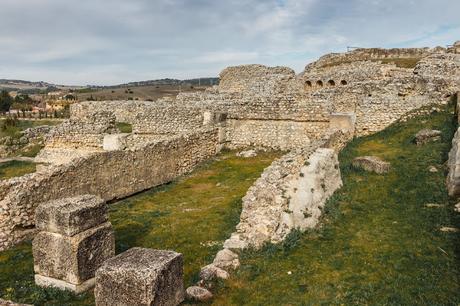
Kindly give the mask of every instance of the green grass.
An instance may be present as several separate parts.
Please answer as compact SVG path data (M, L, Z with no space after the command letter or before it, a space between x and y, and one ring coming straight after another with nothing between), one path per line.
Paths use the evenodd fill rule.
M117 254L133 246L163 249L170 249L183 253L185 281L186 285L190 285L198 279L198 274L201 267L211 262L213 257L221 247L224 240L228 238L238 221L241 209L241 199L249 188L262 172L281 153L260 153L256 158L237 158L234 152L224 152L215 159L203 164L191 174L173 183L162 186L126 199L110 206L110 218L115 230ZM30 241L0 254L0 297L26 303L33 303L37 305L94 305L92 293L76 296L69 293L55 290L46 290L36 287L33 280L33 266Z
M8 179L14 177L18 177L26 174L35 172L36 170L36 164L31 162L21 161L7 161L9 162L0 163L0 179L3 180Z
M132 125L128 123L122 122L118 122L117 121L116 126L122 134L123 133L132 133Z
M40 126L47 125L53 126L61 123L61 121L53 120L18 120L18 122L17 126L8 126L4 129L0 128L0 137L5 137L7 136L15 138L19 138L22 134L20 132L29 128ZM4 127L3 126L3 122L6 120L4 119L0 119L0 127Z
M295 231L283 245L268 245L261 251L249 251L242 254L242 266L235 276L221 288L214 301L214 305L460 305L459 268L459 234L439 232L441 226L460 227L460 217L453 210L453 201L448 198L445 184L447 155L456 125L453 121L453 108L447 111L411 120L406 123L396 124L375 135L358 139L349 144L339 156L344 185L327 203L322 228L302 234ZM350 163L354 157L369 154L381 157L392 163L392 171L385 176L353 170ZM421 146L413 145L413 135L422 128L434 128L443 131L442 141ZM427 202L446 205L440 208L426 208ZM440 171L432 174L427 170L430 165L436 166Z

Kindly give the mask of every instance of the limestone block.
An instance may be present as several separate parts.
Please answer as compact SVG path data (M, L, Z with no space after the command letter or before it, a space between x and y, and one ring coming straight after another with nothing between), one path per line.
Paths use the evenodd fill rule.
M128 134L109 134L104 136L103 143L103 149L107 151L111 151L122 150L126 148L126 138Z
M36 274L47 277L61 280L73 284L80 284L94 277L96 271L101 265L105 261L113 256L115 252L114 235L111 224L108 222L99 226L80 233L71 237L64 236L60 234L47 232L40 232L33 241L34 270Z
M354 159L352 163L353 167L365 170L365 171L374 172L378 174L380 174L387 173L390 169L390 163L384 161L377 157L373 156L361 156L363 157L358 157Z
M75 197L61 199L44 203L38 206L35 213L35 220L36 226L39 230L44 231L61 234L67 236L73 236L95 226L103 223L108 220L107 213L107 207L104 201L97 196L91 195L84 195Z
M96 273L95 301L97 306L128 305L146 306L155 305L179 305L184 299L183 270L183 259L181 254L171 251L157 250L141 248L133 248L105 262Z
M330 117L330 128L332 129L336 129L344 131L349 131L353 132L355 128L356 120L356 114L354 113L332 113Z

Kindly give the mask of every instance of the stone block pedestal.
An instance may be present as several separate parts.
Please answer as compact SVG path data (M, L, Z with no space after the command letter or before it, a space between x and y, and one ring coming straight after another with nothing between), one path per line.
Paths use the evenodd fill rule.
M80 197L68 198L50 202L41 205L37 208L36 219L37 227L42 230L35 238L33 242L33 248L35 279L36 284L43 287L55 287L72 291L76 293L81 293L93 287L95 282L94 278L96 270L108 259L114 256L115 250L114 234L110 222L106 222L107 218L105 203L98 197L85 195Z
M168 251L138 248L133 248L106 261L96 273L95 301L97 306L111 306L113 305L122 306L126 305L149 306L153 305L158 306L169 305L174 306L180 304L184 299L183 270L183 262L182 255L172 251Z

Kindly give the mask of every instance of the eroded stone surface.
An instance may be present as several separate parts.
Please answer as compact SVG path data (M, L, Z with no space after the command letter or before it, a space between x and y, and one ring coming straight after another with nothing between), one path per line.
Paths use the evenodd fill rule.
M96 274L95 300L97 306L127 305L149 306L154 305L179 305L184 299L183 272L183 262L182 255L177 252L139 248L132 248L125 252L110 259L103 264Z
M35 214L35 223L37 228L42 231L57 233L68 236L73 236L81 232L108 221L107 211L107 207L104 201L99 197L92 195L83 195L48 202L41 204L37 207Z
M65 281L71 284L80 284L94 277L96 270L101 266L103 262L115 255L115 249L114 234L110 223L108 222L96 227L85 231L71 237L68 237L57 233L43 232L38 233L33 241L34 273L44 276Z
M361 157L356 157L352 162L353 167L367 171L372 172L374 172L378 174L383 174L389 172L391 167L390 163L384 161L378 157L374 156L363 156Z
M224 270L233 270L237 269L240 265L239 258L238 254L235 253L228 249L224 249L220 251L219 251L216 256L213 262L213 265Z
M200 277L203 281L207 282L216 280L217 279L224 279L224 280L229 278L229 273L213 264L211 264L202 268L200 272Z
M415 136L415 142L417 145L421 145L425 144L429 142L437 141L441 139L442 132L438 130L422 129Z
M212 293L208 290L204 288L197 286L191 286L186 289L186 295L187 299L194 301L201 302L206 302L210 301L213 297Z

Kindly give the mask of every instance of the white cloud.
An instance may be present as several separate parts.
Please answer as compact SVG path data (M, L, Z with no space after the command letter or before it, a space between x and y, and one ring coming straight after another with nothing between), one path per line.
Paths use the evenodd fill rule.
M16 78L49 81L59 83L85 84L89 83L108 84L161 77L185 78L216 75L226 66L242 63L256 63L291 66L299 72L307 62L328 52L344 51L347 45L370 47L376 46L389 47L445 45L459 39L460 21L457 16L460 9L460 2L449 0L371 0L327 0L230 0L226 1L204 0L39 0L2 0L0 12L0 78Z

